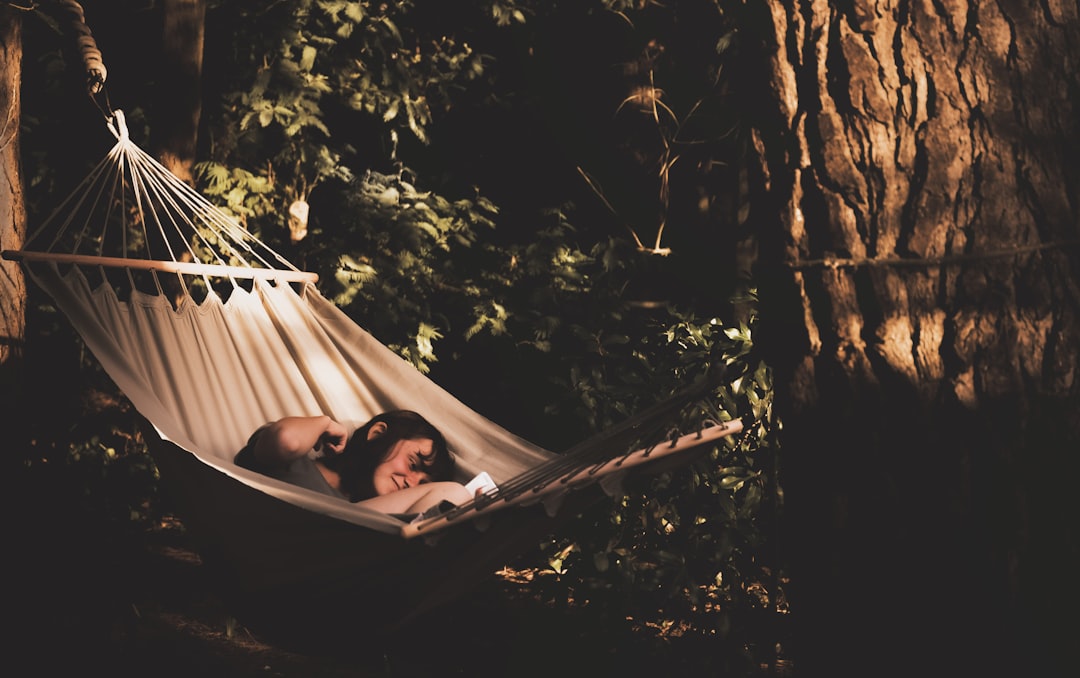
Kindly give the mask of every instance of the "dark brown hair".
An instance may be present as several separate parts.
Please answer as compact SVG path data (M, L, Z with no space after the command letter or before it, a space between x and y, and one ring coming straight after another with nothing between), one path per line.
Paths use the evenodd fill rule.
M411 410L393 410L377 415L353 433L341 454L325 457L322 461L326 467L339 473L341 480L341 489L354 503L375 496L373 477L375 468L385 460L389 452L399 440L431 439L433 443L431 454L420 458L425 471L432 481L441 481L451 479L455 463L442 433L421 415ZM369 440L368 435L372 427L379 422L386 424L386 430L381 434Z

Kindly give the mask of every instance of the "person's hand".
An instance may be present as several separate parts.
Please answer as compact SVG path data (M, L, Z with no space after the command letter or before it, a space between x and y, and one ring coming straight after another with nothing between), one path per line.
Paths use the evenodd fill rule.
M330 453L335 454L339 454L344 450L348 433L344 426L332 419L329 419L325 430L320 436L316 448L326 454Z
M253 455L264 464L287 464L298 458L308 455L313 449L324 454L338 454L344 450L348 433L344 426L326 415L302 416L284 417L264 427L253 439Z

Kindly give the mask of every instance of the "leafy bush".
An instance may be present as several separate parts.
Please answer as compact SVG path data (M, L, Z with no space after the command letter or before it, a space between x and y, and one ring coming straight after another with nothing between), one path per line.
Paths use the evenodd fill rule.
M582 196L554 181L525 185L519 193L547 190L543 199L507 194L491 199L466 172L471 158L440 154L439 135L454 132L447 119L538 103L497 78L499 62L475 45L499 46L499 31L525 31L542 15L541 26L563 27L561 20L607 9L620 25L633 23L635 2L548 3L502 0L451 8L447 2L241 1L212 4L207 19L207 71L199 187L297 265L319 273L323 292L378 338L474 407L547 448L564 449L622 422L707 374L726 377L673 416L667 427L689 433L716 420L747 417L753 424L740 435L713 444L692 463L653 475L631 476L620 499L587 515L546 545L534 563L554 598L600 601L656 628L690 627L707 638L724 637L741 651L773 637L756 631L756 620L782 605L782 567L769 559L769 536L783 501L776 479L776 448L770 371L753 356L753 292L734 287L725 268L691 264L696 276L679 278L645 305L640 292L663 269L686 267L694 244L660 258L660 232L678 212L672 196L699 192L723 203L713 169L681 174L674 168L716 168L724 163L726 123L717 112L718 54L727 48L727 33L698 64L675 63L637 33L658 73L689 80L681 99L652 83L624 103L653 114L629 122L614 156L589 167L590 197L606 199L617 214L600 219L573 201ZM71 437L68 453L77 463L116 446L82 434ZM631 171L662 180L656 195L640 191ZM310 208L304 229L290 230L297 204ZM621 110L581 111L571 104L571 112L606 120ZM656 229L655 248L640 245L645 226ZM752 310L740 321L725 319L733 305ZM491 150L506 138L479 138L473 143ZM512 129L514 143L526 143L532 129ZM612 223L631 226L628 237L614 237ZM650 16L683 27L657 6ZM619 190L602 193L595 176L609 186L623 182Z

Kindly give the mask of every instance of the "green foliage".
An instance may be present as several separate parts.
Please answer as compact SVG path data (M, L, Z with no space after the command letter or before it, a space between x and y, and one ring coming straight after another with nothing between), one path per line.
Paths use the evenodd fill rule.
M343 0L234 1L211 4L207 17L207 64L199 188L297 265L319 273L323 293L418 369L444 379L449 390L513 393L490 414L524 422L522 434L552 449L563 449L629 418L701 376L723 370L727 380L673 417L670 429L691 432L712 422L750 416L754 425L736 437L715 443L690 465L627 479L621 498L573 523L536 556L552 590L582 600L599 599L630 616L660 625L676 619L705 633L749 644L750 620L782 601L782 568L765 554L783 494L777 484L771 377L753 353L754 314L731 321L730 274L692 234L721 232L727 217L711 213L697 231L670 224L698 220L699 195L722 203L720 168L730 159L720 63L730 41L715 3L560 2L493 0L465 8L432 1L350 2ZM562 169L579 182L582 165L608 189L583 192L588 199L605 198L618 226L669 228L665 236L682 245L661 259L575 203L582 195L555 181L515 182L513 191L497 201L460 156L442 152L437 143L459 128L443 126L450 117L536 104L535 118L560 108L554 127L574 146ZM573 66L598 73L632 58L648 57L648 88L607 101L595 111L557 89L527 97L521 80L492 82L509 68L485 53L520 40L530 68L539 70L536 45L563 44L541 30L562 29L585 14L617 19L605 35L621 52L573 51ZM81 467L120 469L116 444L80 434L54 444ZM523 146L536 131L518 122L496 133L477 125L467 146L479 156L500 145ZM642 305L638 287L659 277L668 268L683 274L653 306ZM298 200L311 205L307 236L290 240L288 208ZM561 124L591 115L616 129L601 134ZM696 27L712 36L701 57L692 48L703 43L677 31ZM129 124L149 125L145 116L128 111ZM686 20L695 7L710 21ZM528 166L534 159L522 151L518 169ZM466 376L453 374L452 364L467 365ZM694 209L676 205L681 190ZM52 188L55 177L41 176L42 188ZM753 309L753 294L736 302Z
M537 409L549 447L567 446L631 416L714 368L724 366L733 379L683 411L670 427L689 432L712 421L751 415L752 429L716 444L690 466L629 480L624 495L607 510L586 517L540 554L558 576L550 581L582 598L600 598L652 623L676 619L708 632L737 636L750 617L780 604L779 571L761 555L781 500L776 478L770 371L752 359L753 316L742 326L727 326L714 309L696 310L696 290L676 291L672 302L647 312L632 306L631 288L656 267L637 243L575 227L572 203L516 217L513 232L499 237L501 211L478 191L464 199L440 195L420 148L404 140L428 143L439 112L449 110L494 64L467 45L468 28L431 25L412 3L293 2L266 9L246 2L227 6L237 31L248 37L229 44L254 78L236 82L215 126L215 163L203 165L203 185L268 239L284 242L285 206L294 199L311 200L313 215L308 236L289 250L292 259L320 273L323 291L376 336L424 372L442 360L489 352L502 382L529 386L520 406ZM656 250L667 221L680 213L669 202L680 183L714 191L712 175L678 171L678 167L714 167L731 126L721 106L720 62L731 37L719 38L709 60L696 64L688 51L661 48L680 44L661 8L639 13L636 3L598 3L580 11L614 13L624 18L641 47L643 85L608 112L619 117L620 146L588 168L589 185L628 227L654 229ZM489 17L498 28L521 28L537 15L558 16L561 6L493 1ZM634 172L653 176L652 205L645 204ZM424 158L429 170L411 170L411 161Z
M309 242L299 249L300 257L322 263L320 270L324 292L376 336L424 372L435 359L434 343L454 325L492 326L484 300L490 298L477 268L471 265L479 256L499 256L490 246L479 252L472 251L483 233L493 228L496 207L481 197L452 201L433 193L420 191L402 175L391 176L368 170L361 179L347 186L328 218L315 219Z
M359 148L389 148L392 163L402 134L426 143L434 110L448 108L452 92L485 72L485 59L463 42L438 30L424 32L413 2L358 2L300 0L271 4L251 2L222 3L210 12L207 25L217 28L208 39L208 52L219 51L234 67L224 74L222 108L209 110L210 132L214 140L213 160L200 165L201 189L221 199L256 232L270 238L283 236L287 219L286 208L295 200L307 201L316 188L330 179L347 181L386 160L381 150L376 157L353 157Z
M643 339L631 359L652 366L652 388L674 388L709 369L711 361L718 360L739 376L686 409L671 428L686 432L713 421L750 415L754 422L748 431L720 441L689 466L631 480L612 511L596 517L550 545L559 554L570 548L573 558L561 558L561 569L574 569L577 575L565 584L577 589L577 596L607 596L607 602L634 601L627 614L650 615L661 609L702 629L717 628L719 623L741 607L767 608L768 603L750 592L765 589L778 598L782 592L772 589L771 575L759 561L779 496L775 483L771 374L764 365L750 362L750 328L724 328L715 320L703 324L687 321L676 322L665 331ZM640 403L648 392L638 383L622 381L634 369L619 369L624 361L618 360L595 372L576 389L593 409L622 410L628 401ZM725 601L718 607L706 607L706 597Z
M33 501L46 503L58 515L89 524L96 520L118 533L136 533L159 520L162 512L156 500L158 474L137 430L134 410L92 357L72 340L69 327L54 312L33 308L29 311L37 345L26 355L30 374L49 373L54 379L27 384L22 391L29 404L26 425L31 434L24 448L16 438L8 451L41 494Z

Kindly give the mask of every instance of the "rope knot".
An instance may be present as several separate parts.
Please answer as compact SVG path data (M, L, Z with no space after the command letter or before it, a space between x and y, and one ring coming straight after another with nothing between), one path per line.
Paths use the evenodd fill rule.
M129 139L129 134L124 115L122 110L114 110L111 119L106 123L109 129L120 142L127 142Z

